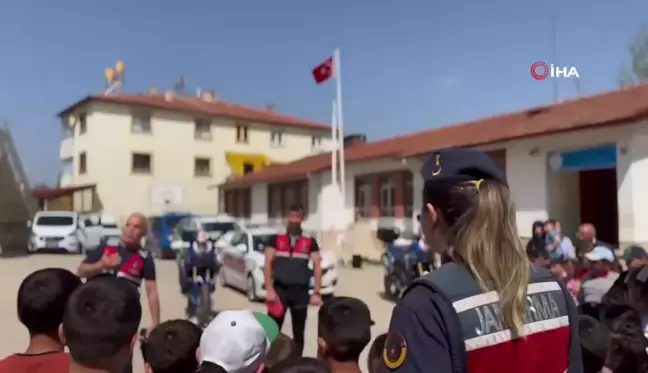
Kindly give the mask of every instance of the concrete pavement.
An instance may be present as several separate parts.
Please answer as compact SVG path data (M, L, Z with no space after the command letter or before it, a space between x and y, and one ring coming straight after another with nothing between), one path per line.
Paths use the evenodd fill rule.
M0 342L0 357L23 351L28 341L27 332L17 319L16 308L16 296L19 285L25 276L37 269L51 267L65 268L75 271L81 259L81 256L59 255L35 255L21 258L0 259L0 280L6 293L0 304L0 319L4 320L2 329L5 336ZM345 268L340 269L337 295L353 296L364 300L370 308L375 325L372 330L374 337L387 331L393 304L383 299L380 295L382 288L382 267L366 266L360 270ZM186 300L180 293L177 281L177 271L174 261L156 261L163 320L183 317ZM251 304L244 295L229 289L218 288L213 299L215 309L252 309L260 312L266 309L262 303ZM311 307L307 324L305 356L316 356L317 323L317 307ZM143 373L141 357L137 346L134 363L134 373ZM143 328L149 324L149 313L143 296L144 311ZM282 329L284 333L291 335L290 317ZM365 366L367 347L361 358L361 367Z

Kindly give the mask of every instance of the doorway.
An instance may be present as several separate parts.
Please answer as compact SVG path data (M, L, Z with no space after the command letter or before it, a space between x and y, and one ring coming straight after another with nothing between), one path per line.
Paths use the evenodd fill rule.
M579 171L580 211L580 221L583 223L592 223L596 229L597 237L601 240L613 244L618 244L618 212L616 168L610 168Z

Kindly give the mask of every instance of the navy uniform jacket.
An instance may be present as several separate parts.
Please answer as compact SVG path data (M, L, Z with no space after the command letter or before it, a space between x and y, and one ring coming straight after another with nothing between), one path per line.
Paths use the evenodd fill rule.
M116 246L101 246L86 253L86 257L83 263L95 263L100 261L105 251L110 250L116 251L120 255L122 262L115 270L106 272L117 277L126 279L139 288L142 280L152 281L156 281L156 275L155 264L152 255L147 251L143 249L135 250L127 249L120 244Z

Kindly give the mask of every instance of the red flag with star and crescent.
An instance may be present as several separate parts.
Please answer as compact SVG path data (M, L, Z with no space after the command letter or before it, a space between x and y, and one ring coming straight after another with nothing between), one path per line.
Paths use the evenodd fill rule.
M320 84L325 82L330 79L333 75L333 57L328 57L325 61L313 68L312 73L315 80L316 84Z

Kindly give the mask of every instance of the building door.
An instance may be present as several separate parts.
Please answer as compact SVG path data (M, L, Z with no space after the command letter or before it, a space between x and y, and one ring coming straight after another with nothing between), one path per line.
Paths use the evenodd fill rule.
M618 244L618 216L617 191L616 168L605 168L607 169L584 170L579 172L580 206L581 223L592 223L596 229L598 238L603 241L614 244Z

